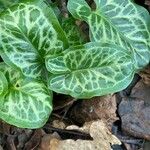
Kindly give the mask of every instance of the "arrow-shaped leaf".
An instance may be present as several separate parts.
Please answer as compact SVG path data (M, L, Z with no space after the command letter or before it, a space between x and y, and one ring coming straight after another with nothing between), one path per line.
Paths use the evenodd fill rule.
M5 95L1 96L0 97L0 118L10 124L23 128L38 128L44 125L48 119L49 116L52 110L52 94L47 88L43 82L39 80L26 78L22 78L20 73L15 70L13 70L8 66L4 64L0 64L0 70L5 76L7 80L8 84L8 89L5 88ZM0 73L0 83L4 82L3 78ZM1 83L0 85L0 91L1 89Z
M26 76L36 78L40 75L44 67L45 57L48 53L54 55L61 53L63 49L67 47L67 41L64 33L61 28L55 15L52 9L45 4L42 0L37 1L37 0L27 1L23 3L20 3L3 12L0 16L0 43L1 55L5 62L11 66L21 70L22 73Z
M104 42L109 41L121 46L122 47L129 50L133 52L134 56L135 65L137 69L140 69L149 63L150 57L150 30L148 29L150 25L150 16L148 12L144 8L133 3L133 0L93 0L96 4L96 8L95 10L91 10L91 9L85 0L69 0L68 3L68 8L70 12L75 18L80 19L85 21L89 24L91 41L99 41Z
M64 52L64 56L62 61L62 56L52 59L54 60L47 61L47 69L54 74L50 76L49 83L50 89L59 93L69 94L70 95L77 98L89 98L95 96L99 96L119 91L127 87L132 80L134 72L133 64L130 52L120 47L113 44L104 43L102 44L93 42L77 47L73 47L69 49ZM60 66L60 71L59 71L54 68L59 68Z

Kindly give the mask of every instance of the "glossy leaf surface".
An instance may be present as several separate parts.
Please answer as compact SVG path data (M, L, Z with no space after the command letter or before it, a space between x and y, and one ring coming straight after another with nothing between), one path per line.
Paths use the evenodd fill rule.
M50 89L56 92L61 93L68 94L74 97L79 98L89 98L95 96L99 96L119 91L127 87L132 80L134 72L131 55L127 50L117 46L113 44L105 43L102 44L93 42L77 47L73 47L69 49L64 52L64 56L62 56L52 59L54 60L47 61L47 69L54 74L50 76L49 83Z
M140 69L147 65L149 63L150 59L150 27L149 29L150 23L150 16L147 10L140 6L136 4L131 0L94 0L94 1L96 5L96 9L95 10L91 10L91 9L85 0L69 0L68 3L68 8L71 13L75 18L86 21L88 24L90 29L90 33L91 41L99 41L104 42L109 41L121 46L122 47L129 50L130 51L134 54L134 58L136 69Z
M0 16L0 48L2 57L6 63L15 68L19 69L26 76L34 78L40 76L42 71L44 67L45 57L48 53L54 55L61 53L63 49L67 47L67 40L64 33L61 28L56 17L51 8L46 5L42 0L38 1L34 0L32 1L27 1L24 3L20 3L3 12Z
M0 73L0 80L1 78L0 83L0 95L2 98L4 94L5 96L5 94L8 89L8 84L7 80L5 76L1 71Z
M8 66L3 63L1 64L0 65L0 71L4 73L3 74L7 80L8 84L8 89L5 88L5 95L0 95L1 100L0 101L0 118L10 124L23 128L38 128L44 125L48 119L49 116L52 110L52 94L47 88L43 82L39 80L26 78L23 78L21 74L15 70L13 70ZM1 91L1 84L3 81L4 83L3 78L0 73L0 93Z
M0 11L4 11L2 10L6 9L11 6L19 2L19 0L0 0Z

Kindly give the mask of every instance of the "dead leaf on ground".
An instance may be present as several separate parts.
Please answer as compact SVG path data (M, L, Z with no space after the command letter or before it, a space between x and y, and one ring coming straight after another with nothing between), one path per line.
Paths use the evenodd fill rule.
M142 79L140 82L138 82L131 92L130 97L123 98L122 101L119 106L119 114L121 118L122 122L122 129L129 134L135 137L142 138L149 140L150 140L150 101L150 85L145 84Z
M26 143L27 141L28 143L28 141L32 135L33 131L31 130L29 130L25 129L27 130L22 130L18 136L17 138L18 142L17 147L16 145L17 149L23 149L23 148Z
M64 140L60 140L56 138L54 138L49 141L50 145L49 144L49 150L83 150L87 149L90 150L101 150L99 149L106 150L111 150L111 145L119 145L122 143L113 135L112 135L108 129L103 121L98 120L98 121L87 123L81 128L80 128L76 126L75 129L79 128L77 129L80 131L89 132L89 133L93 139L94 140L70 140L72 139ZM69 127L66 129L73 129L73 126ZM44 150L48 150L48 149L42 149Z
M25 144L30 138L31 134L32 136L33 130L25 129L21 129L8 124L3 122L0 122L0 133L2 134L1 137L1 142L4 149L16 150L16 149L20 150L18 149L23 149L23 148Z
M52 126L56 128L62 129L66 128L66 126L64 122L60 120L55 120L52 122Z
M49 142L54 142L54 139L61 140L60 136L55 132L52 134L45 134L42 138L41 143L38 149L39 150L50 150L50 145L54 145L53 146L56 144L52 144Z
M35 130L34 134L32 136L29 141L25 144L24 150L31 150L36 149L39 145L41 141L41 139L44 133L42 129L39 129Z
M142 77L142 79L145 84L150 85L150 66L148 66L144 69L139 74ZM149 0L150 1L150 0ZM150 2L149 3L150 3Z
M15 136L8 136L7 139L7 145L6 146L8 150L17 150L15 144Z
M111 128L112 123L119 119L117 118L116 113L117 106L116 101L116 96L114 95L106 95L108 96L99 97L95 97L89 100L84 100L81 102L80 102L72 108L70 114L70 118L74 118L75 121L82 124L86 122L92 121L94 120L101 119L107 123L110 128Z
M71 127L72 127L72 129L68 129L68 127L65 129L57 128L55 128L49 124L46 124L44 127L45 131L49 134L55 132L57 132L63 140L70 139L76 140L79 139L88 140L92 140L93 138L87 133L78 131L78 126L72 125L73 126L68 126Z

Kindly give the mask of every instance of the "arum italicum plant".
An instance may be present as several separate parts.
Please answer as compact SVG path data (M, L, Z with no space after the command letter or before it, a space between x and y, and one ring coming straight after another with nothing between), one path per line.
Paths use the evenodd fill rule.
M53 10L44 0L24 0L8 8L0 13L0 53L3 61L0 65L0 118L10 124L24 128L39 128L45 124L52 110L52 91L59 93L70 95L78 99L95 97L120 91L127 87L133 79L134 74L147 65L150 60L150 14L142 7L137 5L131 0L94 0L96 7L94 11L84 0L68 0L68 9L72 16L68 20L58 19ZM75 25L75 19L86 22L89 26L89 33L90 41L86 42Z

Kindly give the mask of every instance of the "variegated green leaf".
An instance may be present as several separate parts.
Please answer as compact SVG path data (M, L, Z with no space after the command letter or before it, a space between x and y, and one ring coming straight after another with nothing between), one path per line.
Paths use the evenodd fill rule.
M23 128L38 128L44 125L48 119L49 116L52 110L52 94L47 88L43 82L39 80L26 78L22 78L21 74L15 70L13 70L9 67L4 64L0 64L0 70L5 76L9 85L7 91L6 89L5 94L2 98L1 96L0 105L0 118L10 124ZM3 79L0 75L0 82L3 82Z
M81 46L68 49L64 53L63 62L62 60L62 56L52 59L54 60L47 61L47 69L53 73L49 79L49 85L50 89L56 92L61 93L68 94L74 97L79 98L89 98L95 96L99 96L119 91L127 87L132 80L134 72L131 55L129 51L118 46L111 44L106 43L102 44L93 42ZM61 69L55 69L59 67ZM60 72L57 71L60 70Z
M3 12L0 16L0 48L2 57L6 63L13 67L20 69L22 73L26 76L35 78L41 75L42 70L46 67L44 65L45 57L48 53L52 55L60 54L64 48L66 48L68 45L65 34L59 24L57 19L54 14L51 8L46 5L42 0L34 0L32 1L27 1L24 3L20 3Z
M0 0L0 11L4 11L2 10L6 9L11 6L19 2L19 0Z
M74 19L71 17L67 18L65 18L63 19L61 24L63 29L65 32L68 39L69 44L70 46L74 46L82 44L84 44L86 41L84 34L82 32L76 24L75 19Z
M69 0L68 3L68 8L69 10L75 18L80 19L85 21L89 24L90 32L90 36L92 41L102 41L104 42L109 41L114 43L133 52L134 56L135 65L137 69L140 69L149 63L150 57L150 43L147 42L150 41L150 29L148 29L150 25L150 16L147 10L142 7L137 5L138 4L134 4L133 0L94 0L96 4L96 10L93 11L86 2L85 0Z
M4 74L0 71L0 97L3 97L8 89L8 83L6 78Z
M66 66L64 61L64 57L63 56L59 56L55 58L52 58L47 56L46 60L46 64L45 62L47 70L51 73L56 74L65 73L69 71L69 70Z

